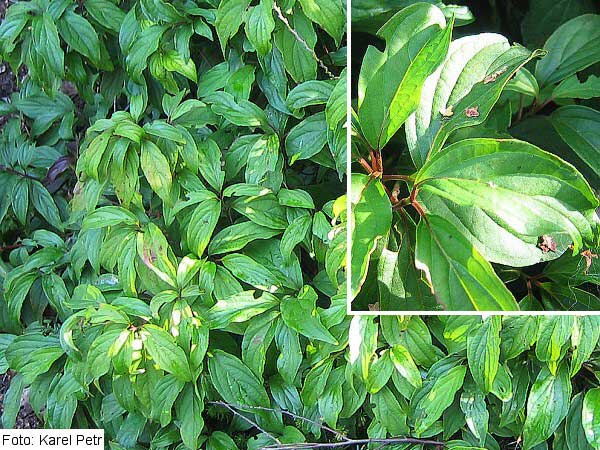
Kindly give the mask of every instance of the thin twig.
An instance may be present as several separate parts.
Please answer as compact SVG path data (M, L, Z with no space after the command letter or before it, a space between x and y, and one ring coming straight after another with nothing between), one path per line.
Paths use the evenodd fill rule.
M8 172L9 173L25 178L41 182L42 181L38 178L25 172L21 172L9 166L1 165L0 166L0 171Z
M553 97L548 99L540 104L534 104L531 109L527 112L525 113L521 113L517 116L517 120L513 123L513 125L520 121L528 118L538 113L548 105L554 101Z
M262 428L257 423L245 416L241 414L237 411L232 406L227 403L223 402L209 402L212 404L218 405L223 407L229 410L233 414L238 417L239 417L266 435L274 441L279 445L282 445L281 441L276 437Z
M245 412L252 412L252 410L258 410L271 412L278 413L315 425L322 429L331 433L338 438L347 441L351 440L340 432L325 425L321 422L316 421L296 414L289 411L284 410L280 409L257 406L248 406L233 404L229 404L230 407L236 408L243 411L250 410ZM224 402L210 402L210 403L222 405Z
M364 168L367 173L370 174L373 172L373 168L370 165L363 157L359 157L358 161L360 165Z
M271 450L279 450L333 448L337 448L373 444L382 444L380 448L394 444L409 444L432 445L440 447L446 446L444 442L434 440L404 437L355 439L349 438L340 432L329 427L320 422L298 415L289 411L266 407L231 404L221 401L211 401L207 403L226 408L235 415L242 418L260 431L274 440L277 444L268 445L261 448ZM238 412L237 410L251 413L253 410L257 410L278 413L315 425L322 429L335 435L341 441L328 443L295 443L283 444L275 437L263 429L256 423Z
M263 449L274 450L307 449L330 448L338 448L352 445L359 446L357 445L380 444L388 445L397 444L412 444L444 446L444 442L432 440L412 438L374 438L370 439L349 439L349 441L328 443L299 443L275 445L270 445L263 447Z
M8 245L0 247L0 253L1 253L7 250L11 250L22 247L24 245L21 243L15 243L17 244Z
M279 6L275 1L272 6L278 17L285 25L290 32L299 43L308 51L318 64L325 72L330 78L337 78L329 69L320 59L316 53L291 25Z

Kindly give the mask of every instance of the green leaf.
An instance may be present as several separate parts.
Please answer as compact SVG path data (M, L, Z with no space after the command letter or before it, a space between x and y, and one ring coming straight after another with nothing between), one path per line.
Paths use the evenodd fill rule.
M383 148L409 116L418 107L423 84L428 76L442 63L449 46L452 29L452 22L442 30L438 30L437 24L441 29L446 24L441 11L434 6L419 2L401 11L379 31L378 35L386 39L386 53L380 53L373 48L367 51L361 70L359 81L358 114L361 131L372 148L379 150ZM413 33L411 39L396 30L409 30Z
M9 368L9 366L5 356L5 352L10 343L17 337L11 334L0 334L0 374L3 375Z
M3 412L1 418L2 427L9 429L14 428L16 423L16 419L21 407L22 398L25 385L25 381L22 374L17 374L10 380L10 384L3 396Z
M477 439L479 445L485 445L486 436L488 431L489 413L486 407L485 398L485 394L479 391L475 386L471 385L466 387L460 397L460 407L462 412L464 413L466 422L469 429Z
M43 216L46 221L57 229L61 231L64 229L58 208L53 198L45 187L38 181L33 181L31 186L31 200L35 209Z
M17 7L7 9L4 19L0 25L0 53L5 57L12 53L16 45L16 40L30 19L30 13L29 8Z
M192 384L186 384L179 401L176 406L177 410L177 415L180 420L180 426L181 438L185 446L192 449L198 448L199 438L202 432L204 425L204 421L202 417L202 413L204 409L204 405L201 399L198 397Z
M371 394L375 394L383 389L388 382L392 375L394 370L394 364L390 357L390 351L383 351L380 356L375 356L369 368L367 379L365 381L366 390Z
M474 330L470 332L467 338L467 356L469 364L469 369L480 390L485 394L489 393L492 390L499 366L500 346L500 332L502 325L501 316L493 316L484 320L483 323Z
M583 14L595 11L595 6L593 1L587 0L582 0L575 2L568 0L534 0L529 3L529 8L522 21L521 28L524 40L529 48L543 47L544 43L553 31L568 20Z
M258 262L254 259L246 255L237 253L233 253L224 256L222 259L223 264L236 278L257 288L272 293L281 290L282 286L281 280L275 275L273 271Z
M185 382L193 379L188 360L183 350L177 345L173 336L160 327L151 324L147 324L142 327L145 335L144 347L157 365L162 369L172 374L178 379Z
M164 25L153 25L142 30L139 34L136 39L133 39L130 48L127 48L125 61L128 72L134 81L138 83L143 83L143 77L142 73L146 68L148 64L148 59L152 54L158 50L159 43L166 29Z
M272 46L271 39L271 35L275 27L275 22L273 18L273 0L261 0L257 6L250 8L246 22L245 29L246 35L256 50L258 55L263 57L271 51Z
M190 249L200 258L208 245L221 213L221 202L217 199L209 199L199 203L192 214L187 229L187 243Z
M515 92L536 98L538 98L540 89L537 81L534 75L524 67L518 70L512 79L506 84L505 89L507 91L511 91Z
M530 349L537 339L538 321L537 317L527 316L522 316L506 317L503 323L503 327L501 331L501 354L503 360L509 360L518 356L522 353Z
M558 27L547 40L544 47L548 52L547 56L537 62L535 74L541 86L549 85L560 81L584 69L600 60L600 49L596 44L600 36L600 15L594 14L586 14L572 19Z
M215 27L221 46L223 53L225 53L225 48L229 39L235 35L243 22L246 15L246 10L250 4L250 0L221 0L216 13Z
M510 78L532 59L542 56L544 52L540 50L532 52L518 45L507 48L504 38L499 37L490 41L482 37L481 42L488 42L488 46L472 56L466 66L455 67L454 59L463 56L461 51L451 54L438 78L437 72L426 82L425 97L421 97L422 105L429 105L432 99L438 98L439 109L429 109L427 106L425 111L417 111L415 117L424 116L423 120L414 131L409 131L411 126L407 126L407 139L413 160L417 168L421 166L436 153L440 152L450 133L463 128L480 125L487 119ZM462 70L465 75L458 78L458 85L447 88L442 87L438 93L437 84L445 85L443 80L457 69ZM479 40L481 36L473 36L471 40L463 43L468 50L473 40ZM446 114L449 108L453 114L449 117L444 116L441 111ZM462 78L466 78L464 89L462 85Z
M159 379L155 386L152 404L152 416L160 421L161 426L165 427L171 422L172 416L171 412L173 405L179 394L184 387L185 383L170 373Z
M130 120L122 120L117 123L113 131L114 135L125 137L134 142L139 144L144 136L145 130L134 122ZM103 133L98 136L101 136L105 133Z
M325 388L333 366L334 358L327 358L314 365L306 375L301 395L303 403L308 407L312 407L316 405Z
M600 112L588 107L576 105L570 105L561 107L554 111L551 116L551 122L555 129L562 138L577 155L598 175L600 175L600 133L597 131L600 126Z
M299 160L309 159L321 151L327 142L327 124L324 111L309 116L297 125L292 128L286 137L285 144L286 152L288 156L290 165Z
M35 17L32 21L32 33L33 43L36 51L43 61L45 68L38 68L38 70L49 70L60 77L64 76L64 53L60 45L60 41L57 28L53 19L48 13L43 13L43 15Z
M283 320L288 327L309 338L329 343L333 345L338 345L338 341L334 337L323 324L318 310L316 308L316 304L317 296L314 290L309 286L305 286L301 291L297 297L286 296L282 299L280 307Z
M317 63L312 53L314 50L317 40L317 36L312 23L302 12L297 6L287 18L291 27L301 39L301 41L284 26L275 31L275 43L283 58L286 70L296 83L317 79Z
M326 104L330 97L334 88L333 84L327 81L315 80L309 80L296 86L290 91L286 100L286 104L290 110L299 110L311 106Z
M275 331L274 326L274 320L280 314L276 311L272 311L267 314L264 314L250 323L244 333L241 347L242 353L242 360L258 377L262 377L265 369L265 364L267 356L267 352L273 340Z
M112 359L119 351L124 344L129 335L129 331L125 327L125 319L121 324L107 327L94 339L88 350L86 357L86 370L87 368L86 378L90 381L97 380L104 375L110 370Z
M390 356L394 366L400 376L401 376L413 386L419 389L422 385L422 380L421 375L409 351L403 345L397 344L391 348Z
M327 124L330 130L334 130L345 122L347 113L346 108L346 101L348 85L347 80L347 72L344 68L327 102L325 111Z
M216 142L211 139L206 140L198 145L199 161L199 167L201 175L209 184L212 188L219 192L221 191L223 185L225 174L222 169L221 156L221 151Z
M116 33L119 33L122 24L125 18L125 14L119 7L109 0L85 0L84 5L85 9L98 24L111 30Z
M406 423L406 415L403 410L394 394L389 388L385 387L376 394L371 396L372 402L375 406L373 411L376 418L389 433L394 436L399 435L406 435L409 433L409 429Z
M600 97L600 78L594 75L590 75L585 82L580 82L577 76L575 75L569 77L562 81L559 85L555 87L552 93L552 98L559 99L567 99L571 98L584 99L588 99L596 97Z
M380 181L361 174L352 174L351 183L351 201L353 217L351 259L351 290L353 298L357 295L366 277L371 255L374 251L378 241L387 234L391 226L392 217L391 208L391 203Z
M340 42L345 31L346 17L345 10L345 6L341 0L333 0L325 2L321 2L316 0L299 0L304 12L309 19L318 24L331 36L335 39L336 43Z
M236 323L248 321L253 317L271 309L278 304L277 298L268 293L263 293L260 297L255 298L254 291L243 291L216 302L207 312L207 320L209 320L211 328L224 328L231 323Z
M348 333L349 361L353 368L355 373L365 381L368 380L371 367L371 361L376 351L377 347L378 330L377 325L374 321L374 317L370 316L354 316L351 321Z
M572 389L567 367L563 364L558 369L556 375L552 375L547 368L542 368L538 375L536 380L531 389L527 402L527 413L523 431L523 447L527 450L548 439L567 415L569 406Z
M211 380L216 390L226 403L236 405L270 407L270 402L269 397L261 381L253 373L249 368L242 363L239 359L232 355L220 350L215 350L212 356L208 360L208 366Z
M170 124L163 120L155 120L145 124L143 128L145 132L151 135L168 140L176 142L182 144L186 143L186 139L182 135L179 129Z
M416 436L421 436L435 421L441 417L443 412L452 404L455 394L462 386L466 372L466 367L462 366L457 366L450 369L436 378L435 380L431 381L413 396L413 401L416 402L413 407L415 424L414 428Z
M289 227L285 231L281 239L280 247L282 256L286 259L290 258L294 248L306 238L312 225L312 217L309 215L303 215L298 217L290 223Z
M142 140L141 147L140 164L145 177L153 190L166 204L170 204L170 193L172 182L171 168L167 159L156 144L148 140Z
M546 316L541 318L539 323L536 347L536 355L539 360L546 362L551 373L555 376L559 361L563 355L562 348L569 339L575 318L574 316Z
M82 231L84 231L106 227L110 227L121 224L128 225L136 225L138 221L135 215L126 209L116 206L105 206L95 210L84 218L82 226Z
M165 70L172 72L176 72L184 76L193 82L197 82L197 74L196 67L193 60L190 58L185 59L175 50L165 52L161 55Z
M267 193L259 196L243 197L235 200L232 204L232 208L252 221L257 224L271 229L282 230L286 229L288 225L285 208L281 206L275 196Z
M513 296L500 279L495 273L490 263L486 261L468 239L461 234L453 225L442 217L431 215L420 222L417 228L417 239L415 255L417 268L423 271L438 301L444 308L457 311L473 310L486 311L518 310L518 306Z
M59 339L55 335L44 336L42 333L32 332L15 337L5 350L4 355L9 366L13 370L23 375L24 385L30 385L36 378L49 370L53 363L65 353L61 347Z
M600 388L595 388L588 391L585 395L582 410L582 423L588 443L596 450L600 448Z
M58 23L59 29L61 36L69 46L79 53L87 57L96 67L102 66L100 41L96 32L90 23L83 17L70 11L66 11L63 15Z
M250 221L247 221L235 224L221 230L211 239L208 249L208 254L213 255L233 252L243 248L249 243L261 239L268 239L281 233L281 230L276 230L262 226Z
M224 433L219 431L214 431L211 435L207 443L206 450L239 450L236 444L230 436Z
M299 335L296 331L286 325L282 319L278 319L275 331L275 339L276 345L280 353L277 359L277 369L285 383L292 385L296 376L303 359L302 349L300 345Z
M591 237L590 221L593 209L597 207L598 202L584 178L574 168L557 157L525 142L513 140L482 139L463 140L451 145L430 159L418 173L415 182L420 186L418 199L430 214L439 214L464 233L465 228L460 222L459 216L477 214L483 222L476 233L471 226L466 234L486 259L506 265L527 265L541 261L545 253L538 245L542 236L550 234L563 250L573 241L575 253L581 248L582 241ZM455 214L444 211L452 204L460 205L461 209ZM504 252L498 250L498 242L507 247ZM522 258L513 258L513 253L520 253ZM560 255L547 251L555 257ZM517 239L505 240L510 236ZM439 197L445 201L438 202Z
M323 417L324 421L332 427L337 427L337 422L343 407L343 391L344 371L342 367L340 367L332 371L327 384L323 393L317 402L320 415Z
M423 309L435 304L429 288L422 280L414 264L414 232L416 228L412 223L407 225L410 229L401 233L398 229L389 232L387 246L381 249L377 266L377 280L379 295L379 306L382 311Z
M280 147L279 137L275 134L268 134L260 137L252 146L248 154L245 175L245 181L250 184L254 184L269 185L269 178L273 176L277 170L279 160L279 145Z
M77 165L78 169L84 172L89 176L97 180L99 179L99 167L104 155L108 148L109 142L111 138L111 134L109 131L105 131L94 138L85 149L78 161Z
M573 397L565 423L565 437L567 441L568 450L594 450L588 443L582 421L582 413L584 397L584 393L579 393Z
M242 99L236 101L233 95L226 92L218 91L207 96L204 100L211 105L212 110L215 114L220 115L232 123L239 126L260 127L264 130L269 130L270 126L263 110L253 103Z
M277 195L279 204L290 207L295 208L315 209L315 205L313 199L309 193L303 190L299 189L292 190L283 188L279 190Z
M29 204L29 183L27 179L21 177L16 183L12 192L12 208L15 215L21 224L25 225L27 221L27 215Z
M481 35L466 36L453 41L445 60L437 71L428 78L423 87L419 105L415 112L406 122L406 138L414 162L419 168L424 162L435 139L435 134L444 123L440 111L453 107L462 98L469 95L469 91L488 74L498 70L498 64L493 62L510 49L507 39L500 35L491 33L479 34ZM485 91L489 90L490 86L496 88L496 82L485 86ZM455 107L454 114L462 113Z
M575 318L574 326L570 337L571 341L572 352L570 372L570 376L574 377L581 368L585 361L587 361L594 350L600 338L600 317L596 316L582 316Z

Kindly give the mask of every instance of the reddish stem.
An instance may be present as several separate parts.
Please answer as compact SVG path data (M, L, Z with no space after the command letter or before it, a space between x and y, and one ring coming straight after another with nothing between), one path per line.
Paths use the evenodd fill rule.
M366 170L368 174L371 174L373 171L373 169L369 164L364 158L360 157L358 160L358 161L362 167Z
M0 248L0 253L7 250L11 250L22 247L24 245L21 243L18 243L9 245L1 247Z

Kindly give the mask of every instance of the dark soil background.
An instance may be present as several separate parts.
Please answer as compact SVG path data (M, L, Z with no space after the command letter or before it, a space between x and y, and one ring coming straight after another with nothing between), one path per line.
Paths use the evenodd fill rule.
M15 428L20 429L40 428L42 424L41 420L37 417L28 402L27 403L26 394L21 401L21 407L16 419ZM3 401L12 379L15 374L10 371L0 376L0 417L2 416L4 408L3 407Z

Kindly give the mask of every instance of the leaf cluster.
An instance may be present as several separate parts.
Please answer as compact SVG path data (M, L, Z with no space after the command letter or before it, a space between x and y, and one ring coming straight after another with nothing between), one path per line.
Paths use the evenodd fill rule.
M200 2L191 1L31 0L12 3L0 25L0 57L19 76L17 89L0 106L3 127L0 134L0 374L11 370L12 384L4 400L3 427L12 427L25 389L32 407L48 428L103 428L109 448L191 449L261 447L266 437L214 401L271 408L296 388L308 366L311 342L337 346L345 309L345 230L340 217L345 215L344 195L346 132L345 5L340 1L229 0ZM271 412L256 414L255 421L271 435L298 442L305 433Z

